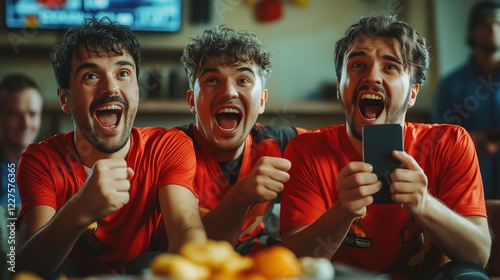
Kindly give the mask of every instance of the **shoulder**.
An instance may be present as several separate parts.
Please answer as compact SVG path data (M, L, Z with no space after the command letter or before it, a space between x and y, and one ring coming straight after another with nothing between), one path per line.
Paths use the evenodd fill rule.
M405 148L418 151L427 154L438 151L454 153L458 150L475 150L474 145L468 132L463 127L452 124L434 124L412 123L405 123Z
M308 144L308 146L321 145L328 143L332 141L336 142L340 140L341 136L338 134L346 130L342 128L346 126L342 125L330 125L332 126L325 127L320 129L314 130L299 134L290 141L290 145L292 144L297 145L301 145Z
M443 90L445 88L456 88L457 90L463 87L462 85L477 81L477 75L478 71L476 67L471 63L467 62L446 75L442 79L439 84L439 89Z
M445 81L454 80L454 81L462 79L463 77L470 78L470 74L471 72L475 72L476 70L475 66L472 64L470 60L454 69L444 76L443 80Z
M183 130L176 127L167 129L163 127L143 127L139 128L137 127L133 127L131 135L133 137L137 137L148 140L174 138L184 139L189 138Z
M57 153L57 154L69 152L74 151L73 138L73 132L66 132L64 133L60 133L52 136L42 141L29 144L23 154L48 154Z
M412 136L412 134L416 138L428 137L432 135L438 135L441 137L449 138L450 137L462 137L469 134L463 127L454 124L438 123L416 123L406 122L405 125L405 136Z
M131 133L132 141L146 148L155 147L161 147L165 146L171 149L175 146L185 143L192 145L192 140L185 132L178 128L169 128L169 129L162 127L142 127L140 128L134 127Z
M271 126L263 125L258 123L254 125L251 131L252 136L254 141L258 143L268 139L272 139L276 141L283 153L285 147L288 145L289 141L295 137L300 133L303 133L304 129L299 129L292 126Z
M291 126L275 126L263 125L258 123L257 122L252 129L252 133L254 137L266 139L267 138L276 138L274 139L283 138L292 138L298 134L296 128Z

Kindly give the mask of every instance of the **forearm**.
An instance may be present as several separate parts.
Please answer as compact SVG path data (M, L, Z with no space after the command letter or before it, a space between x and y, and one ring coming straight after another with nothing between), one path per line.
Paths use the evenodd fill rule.
M229 241L234 247L237 243L240 235L243 222L246 215L251 205L233 199L229 196L226 196L213 210L205 215L202 219L207 235L210 239Z
M331 258L343 241L351 225L354 218L343 212L339 204L336 204L313 223L299 231L295 232L285 232L282 237L282 244L292 250L299 257L306 256Z
M26 240L21 246L17 258L17 271L31 271L36 273L43 277L47 277L53 273L67 257L78 239L87 228L88 224L85 220L77 218L73 213L69 206L61 209L47 224Z
M177 185L167 185L160 189L159 194L159 200L165 228L167 233L169 248L168 246L168 251L176 254L185 243L193 241L206 241L206 234L200 217L197 199L192 192L184 187Z
M414 216L418 223L428 232L433 243L437 246L452 260L474 263L484 267L486 265L490 252L491 240L486 220L485 218L477 217L464 218L451 210L439 201L433 197L430 197L426 208L420 213ZM474 218L474 222L470 220Z

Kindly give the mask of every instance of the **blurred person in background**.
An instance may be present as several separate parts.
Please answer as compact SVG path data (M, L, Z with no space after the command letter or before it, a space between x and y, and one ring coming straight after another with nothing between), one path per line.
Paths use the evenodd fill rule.
M477 150L483 182L489 223L493 233L493 241L490 259L487 269L491 276L500 276L500 86L500 1L492 1L488 0L475 3L470 10L469 14L467 34L467 43L471 51L470 57L464 64L442 79L438 88L432 120L439 123L451 123L463 126L470 134Z
M30 76L19 73L13 73L4 77L0 83L0 185L0 216L1 224L0 231L1 249L0 264L2 279L6 279L8 271L6 265L7 260L3 261L10 252L11 246L17 249L16 239L8 239L11 235L7 226L11 220L7 218L16 218L21 206L20 199L15 178L17 169L17 164L21 154L29 144L35 141L40 131L42 107L43 103L41 92L38 85Z

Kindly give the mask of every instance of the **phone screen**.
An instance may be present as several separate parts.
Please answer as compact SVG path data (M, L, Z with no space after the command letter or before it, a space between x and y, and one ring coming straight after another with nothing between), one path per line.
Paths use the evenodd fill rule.
M401 163L392 156L392 150L403 150L403 127L399 124L376 124L372 125L363 125L363 156L364 162L372 164L374 173L377 174L378 178L383 184L382 189L374 195L374 204L384 204L393 203L390 192L390 186L392 182L390 175L394 169L400 167Z

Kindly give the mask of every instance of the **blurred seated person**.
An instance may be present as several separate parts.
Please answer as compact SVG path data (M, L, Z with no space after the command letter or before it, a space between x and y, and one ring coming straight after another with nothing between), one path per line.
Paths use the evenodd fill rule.
M4 77L0 83L0 188L0 218L1 222L0 233L1 246L0 259L5 258L10 251L11 246L17 249L16 239L9 239L8 218L16 218L21 206L15 178L17 169L17 165L20 155L30 143L34 142L39 133L41 124L41 115L43 102L41 93L39 87L35 81L27 75L19 73L13 73ZM1 260L0 268L5 268L6 262ZM6 267L2 272L5 280L7 269Z
M484 189L489 224L493 232L493 241L490 259L487 268L490 276L500 276L500 122L500 56L500 1L487 0L478 2L471 7L469 14L467 36L467 43L470 48L471 53L465 63L443 78L438 88L432 120L439 123L449 123L461 125L469 132L477 150Z

